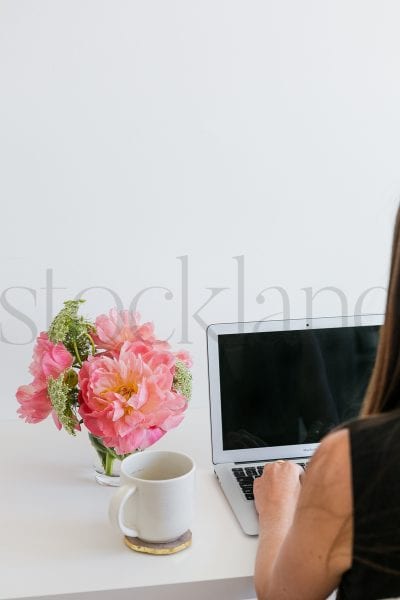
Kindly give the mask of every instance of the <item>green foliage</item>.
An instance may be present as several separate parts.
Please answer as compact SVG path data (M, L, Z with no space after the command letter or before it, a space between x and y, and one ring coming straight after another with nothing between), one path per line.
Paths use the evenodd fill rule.
M56 315L51 324L48 333L49 340L55 343L62 342L70 353L75 357L75 365L80 366L84 360L86 360L90 353L95 354L95 349L91 335L95 330L93 323L78 315L79 306L85 300L72 300L64 302L64 308Z
M175 390L183 395L188 401L191 399L192 387L192 375L187 366L181 360L177 360L175 364L175 372L173 382L173 386Z
M77 418L72 409L72 407L75 403L75 390L72 390L64 380L64 374L62 374L56 379L50 377L48 381L48 393L53 407L61 424L68 433L75 436L75 429L78 422Z

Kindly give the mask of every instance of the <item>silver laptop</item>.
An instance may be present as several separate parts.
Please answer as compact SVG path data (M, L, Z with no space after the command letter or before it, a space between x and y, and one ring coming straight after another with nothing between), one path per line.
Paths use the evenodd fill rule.
M324 435L341 423L357 416L371 373L375 358L380 326L383 322L383 315L365 315L353 317L336 317L243 323L217 324L208 326L207 337L212 453L215 473L226 497L244 532L251 535L258 534L258 522L252 491L254 478L260 475L265 462L281 459L288 459L306 465Z

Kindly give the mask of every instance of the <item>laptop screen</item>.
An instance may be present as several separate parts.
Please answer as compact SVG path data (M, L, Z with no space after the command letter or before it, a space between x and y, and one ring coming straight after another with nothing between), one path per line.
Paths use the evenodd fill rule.
M224 334L218 336L218 342L223 450L231 450L310 443L316 443L329 431L340 423L357 416L369 381L375 359L380 327L376 324L360 327L342 327L323 329Z

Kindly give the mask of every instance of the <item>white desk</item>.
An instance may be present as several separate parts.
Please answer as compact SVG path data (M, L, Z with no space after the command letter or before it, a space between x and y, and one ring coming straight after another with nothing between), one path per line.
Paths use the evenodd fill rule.
M101 486L94 481L91 449L86 430L72 438L63 431L58 432L50 419L40 424L30 425L18 420L0 423L1 470L0 475L0 599L33 598L47 597L74 600L156 600L219 598L229 600L255 598L252 579L257 540L242 533L213 475L210 452L210 440L207 408L189 408L185 421L156 444L153 449L174 449L186 452L195 459L197 466L196 497L196 516L192 527L193 543L191 548L171 556L152 556L135 553L124 545L122 537L112 530L107 520L108 502L114 489Z

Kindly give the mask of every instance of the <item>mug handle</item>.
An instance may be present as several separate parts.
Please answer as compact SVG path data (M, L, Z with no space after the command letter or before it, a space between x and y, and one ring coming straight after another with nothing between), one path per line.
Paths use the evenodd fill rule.
M123 532L126 536L133 537L138 537L139 535L137 531L124 525L123 520L123 511L127 501L137 490L136 486L130 486L124 485L117 490L112 497L109 509L109 517L112 524L115 528Z

